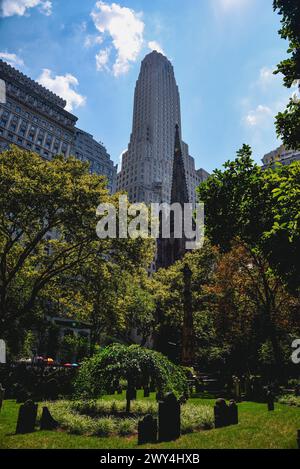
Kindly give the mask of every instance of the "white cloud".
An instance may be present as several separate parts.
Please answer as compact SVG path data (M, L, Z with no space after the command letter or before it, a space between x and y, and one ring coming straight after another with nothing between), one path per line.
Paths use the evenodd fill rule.
M98 71L105 70L109 70L108 64L109 60L110 52L110 48L106 48L108 49L101 49L95 57L96 57L96 67Z
M13 15L24 16L27 12L30 8L38 7L41 13L45 14L47 16L51 15L52 11L52 2L49 0L2 0L1 11L1 16L6 17L15 16Z
M118 76L127 72L130 68L130 64L136 61L143 46L144 23L141 19L141 14L127 7L123 7L116 3L108 4L102 1L98 1L91 15L94 22L95 26L100 33L102 37L109 36L116 51L116 59L113 65L112 70L114 75Z
M161 46L160 45L157 41L149 41L148 44L148 46L150 50L154 50L164 55L165 55L165 53Z
M24 65L24 61L14 53L2 52L0 52L0 58L9 64L14 67L21 67Z
M274 75L273 71L274 73L275 68L265 66L260 69L258 82L256 83L263 89L275 84L276 80L278 80L278 75Z
M93 47L93 46L101 44L103 42L103 38L101 36L97 35L87 35L85 39L84 46L87 48Z
M51 70L47 69L43 69L43 72L37 80L39 83L59 96L66 100L67 104L66 106L66 110L71 112L75 108L82 106L86 103L86 98L78 93L74 89L79 85L77 78L70 74L68 74L61 76L57 75L54 77L51 76L52 74Z
M249 4L251 0L215 0L217 4L217 7L221 8L224 11L229 11L243 8Z
M248 112L248 114L244 117L244 121L246 125L252 127L264 125L267 122L269 122L270 118L273 117L273 113L271 109L267 106L261 105L261 104L257 106L255 110L252 110Z

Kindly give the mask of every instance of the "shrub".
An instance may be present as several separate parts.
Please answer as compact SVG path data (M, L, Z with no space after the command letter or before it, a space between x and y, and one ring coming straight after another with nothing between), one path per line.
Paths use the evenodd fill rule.
M136 388L142 384L147 385L152 382L160 393L165 393L172 392L179 398L188 396L188 383L183 369L170 361L163 355L155 351L146 349L140 346L136 345L127 346L119 344L113 344L103 349L92 357L84 361L79 371L75 384L75 388L77 397L92 398L96 398L104 394L120 383L120 380L127 380L127 389ZM129 412L131 398L128 392L127 399L127 412Z
M137 434L138 420L147 414L157 415L158 411L158 406L156 402L150 402L136 401L133 403L132 416L124 418L125 410L125 406L124 402L118 401L65 401L47 402L42 405L47 405L52 415L59 423L60 427L73 434L80 435L94 435L104 437L114 435L126 436ZM213 428L214 424L213 410L211 407L203 405L183 404L181 410L181 429L183 434L201 430L207 430ZM110 414L112 407L116 414ZM41 406L39 412L39 419L41 415Z
M103 437L109 436L115 433L119 433L118 430L118 422L114 419L110 417L105 417L103 418L95 419L95 427L94 434L98 436Z
M280 404L284 404L286 405L300 407L300 397L297 397L293 395L282 395L278 400L278 401Z
M125 419L121 419L118 425L118 432L120 436L126 436L131 435L137 432L137 427L138 423L137 420L136 420L132 418L127 418Z
M214 428L214 420L213 409L208 406L202 405L184 404L181 409L181 430L182 434L188 433L199 430L208 430Z

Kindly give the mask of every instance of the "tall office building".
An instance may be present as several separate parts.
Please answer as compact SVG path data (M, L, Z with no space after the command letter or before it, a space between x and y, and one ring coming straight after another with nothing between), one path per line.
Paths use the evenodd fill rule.
M89 134L75 127L77 120L76 116L65 110L66 101L45 88L5 62L0 59L0 152L8 148L11 143L28 150L33 151L50 160L56 154L62 154L66 156L73 155L84 161L89 161L92 172L106 176L108 180L108 187L111 192L115 192L117 169L103 145L98 142Z
M8 148L9 144L14 144L31 151L34 151L39 154L44 158L49 159L55 154L63 154L67 156L72 153L73 144L75 136L75 125L78 118L65 110L66 101L45 88L5 62L0 59L0 78L2 81L2 86L5 90L3 102L0 102L0 151Z
M195 169L194 159L189 155L188 145L182 141L181 128L180 98L173 67L169 60L160 53L153 51L145 57L142 63L139 77L136 84L134 100L133 123L130 141L127 151L123 153L121 170L117 178L117 190L127 190L131 202L170 202L171 198L172 172L174 152L174 133L175 125L179 126L180 137L188 192L190 202L195 202L195 187L206 178L206 172L199 173Z
M74 147L74 154L80 160L89 162L91 172L106 176L108 183L108 188L111 193L114 193L116 189L117 165L114 165L106 149L102 143L96 141L91 134L77 128L76 129L76 133Z
M286 149L284 145L281 145L280 147L273 151L272 151L264 156L262 160L263 164L263 169L273 168L274 167L276 163L281 163L283 165L289 165L294 162L296 161L300 161L300 150L296 151L297 150L290 150Z

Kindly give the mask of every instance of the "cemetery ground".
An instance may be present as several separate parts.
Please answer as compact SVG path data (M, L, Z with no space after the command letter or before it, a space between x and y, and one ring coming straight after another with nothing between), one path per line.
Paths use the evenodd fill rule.
M141 446L137 446L137 435L125 436L114 436L104 437L68 434L65 430L47 431L41 431L37 430L33 433L22 435L15 435L16 424L19 404L12 400L5 400L0 415L0 448L23 449L21 448L64 449L136 449L141 448L166 449L297 449L297 431L300 427L300 408L276 403L274 412L268 412L266 404L247 402L239 403L239 425L232 426L223 428L197 431L183 435L177 440L172 442ZM216 399L206 399L194 397L187 402L196 406L208 406L213 407ZM143 398L142 393L138 392L138 402L155 403L155 393L151 394L149 398ZM104 396L103 400L124 400L126 395Z

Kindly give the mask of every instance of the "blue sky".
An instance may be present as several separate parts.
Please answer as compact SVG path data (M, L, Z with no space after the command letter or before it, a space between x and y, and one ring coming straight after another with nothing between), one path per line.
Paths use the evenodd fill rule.
M286 56L287 44L277 35L280 17L272 11L272 0L120 0L114 2L89 0L3 0L0 22L0 56L28 75L67 99L69 109L79 117L78 126L94 135L95 139L103 141L116 164L128 143L131 129L134 88L142 59L151 48L162 49L173 64L181 98L183 137L190 147L190 154L195 158L197 166L211 171L233 157L244 142L252 145L255 160L260 161L264 154L278 146L274 126L274 115L285 106L291 91L283 88L281 76L273 77L272 71L277 63Z

